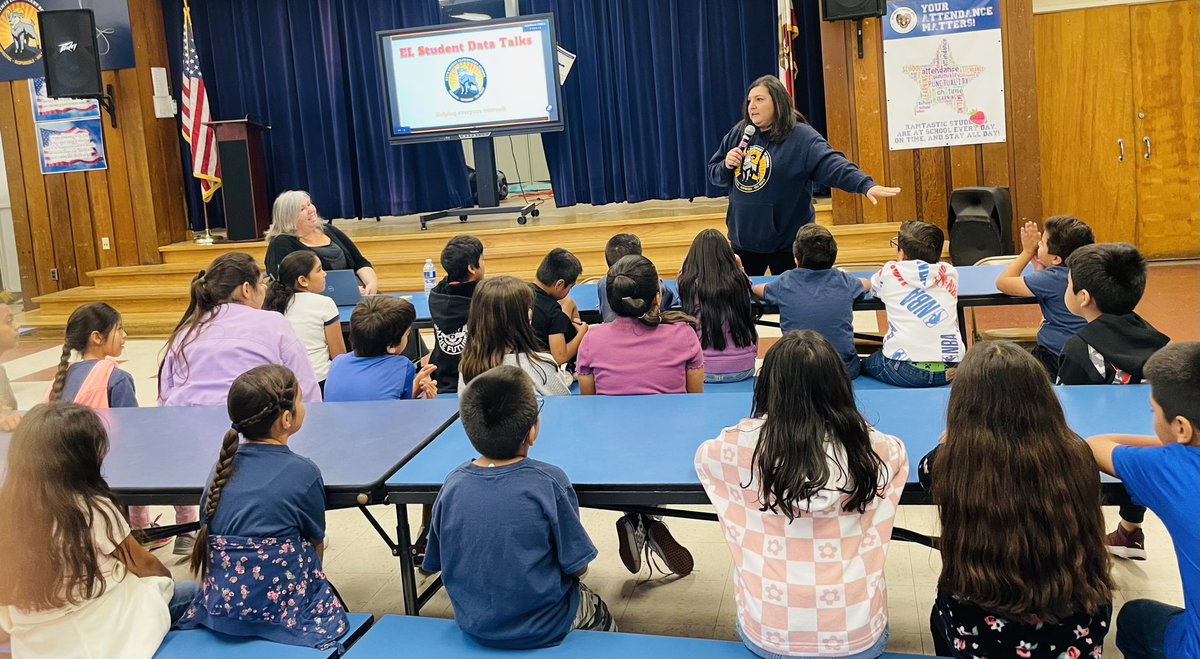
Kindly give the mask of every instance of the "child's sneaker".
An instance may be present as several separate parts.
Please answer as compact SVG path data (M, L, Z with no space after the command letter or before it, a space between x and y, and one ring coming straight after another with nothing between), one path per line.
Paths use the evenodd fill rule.
M650 549L661 558L668 569L679 576L687 576L694 569L694 560L689 551L675 540L668 530L667 526L661 520L647 517L647 523Z
M173 550L173 555L191 555L194 546L196 535L195 533L187 533L176 536L174 543Z
M642 522L642 516L635 513L626 513L616 523L618 535L619 555L624 565L631 573L636 574L640 571L642 564L642 555L646 542L646 529Z
M1128 533L1119 524L1117 529L1106 536L1106 543L1108 551L1114 556L1136 560L1146 560L1147 556L1143 530L1139 527Z

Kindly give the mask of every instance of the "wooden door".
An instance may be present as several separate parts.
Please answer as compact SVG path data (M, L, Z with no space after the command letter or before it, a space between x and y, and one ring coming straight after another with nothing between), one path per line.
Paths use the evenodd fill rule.
M1200 254L1200 77L1200 4L1193 0L1183 0L1131 6L1130 26L1132 35L1134 118L1136 135L1139 247L1147 257L1193 257Z
M1134 140L1132 85L1132 62L1128 5L1035 15L1035 44L1043 215L1072 214L1091 225L1098 241L1136 242L1137 195L1135 158L1141 157Z

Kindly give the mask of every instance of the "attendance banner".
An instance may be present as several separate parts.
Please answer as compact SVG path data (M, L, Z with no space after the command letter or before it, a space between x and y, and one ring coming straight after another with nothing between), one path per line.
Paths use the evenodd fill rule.
M888 12L884 27L884 58L889 148L899 150L1003 142L1006 138L1003 61L999 0L951 0L936 2L906 0L888 3Z

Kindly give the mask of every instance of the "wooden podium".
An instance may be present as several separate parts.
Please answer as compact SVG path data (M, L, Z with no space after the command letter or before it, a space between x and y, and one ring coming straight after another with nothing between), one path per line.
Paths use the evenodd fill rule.
M271 128L246 119L206 122L214 129L220 166L227 234L229 241L252 241L261 239L271 223L270 203L267 197L264 153L262 143L262 134Z

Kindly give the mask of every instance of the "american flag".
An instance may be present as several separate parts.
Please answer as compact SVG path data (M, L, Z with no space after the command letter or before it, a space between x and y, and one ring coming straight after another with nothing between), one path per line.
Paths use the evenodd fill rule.
M192 155L192 176L199 179L204 203L209 201L221 183L214 130L204 124L210 121L209 105L194 40L189 6L185 0L184 5L182 101L183 108L181 117L183 138L190 144Z

